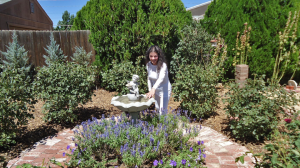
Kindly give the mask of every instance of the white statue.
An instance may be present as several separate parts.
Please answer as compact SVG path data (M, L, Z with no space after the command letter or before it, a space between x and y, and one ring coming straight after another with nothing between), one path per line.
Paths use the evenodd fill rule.
M132 77L132 81L127 81L126 88L127 86L130 92L130 94L128 94L128 98L131 100L138 100L140 98L138 86L139 84L138 79L139 81L139 76L137 75L133 75Z

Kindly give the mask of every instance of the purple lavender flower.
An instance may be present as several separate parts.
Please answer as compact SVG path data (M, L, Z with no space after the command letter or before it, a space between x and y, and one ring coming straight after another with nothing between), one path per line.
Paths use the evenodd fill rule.
M67 145L67 150L69 150L70 149L70 145Z
M151 134L150 140L151 144L154 144L154 138L153 140L152 136Z
M206 154L203 154L203 157L206 158Z
M164 161L160 160L160 163L163 164L163 162Z
M184 159L182 159L182 165L185 165L186 164L186 160Z
M66 153L64 152L63 152L63 156L64 158Z
M170 153L166 153L169 155L170 157Z
M193 148L191 146L189 150L192 152L193 152Z
M197 141L198 145L200 145L200 141Z
M78 166L80 164L81 160L81 158L78 162Z
M176 166L177 165L176 161L171 160L170 166L171 165L172 166Z
M204 141L201 141L202 146L204 143Z
M73 148L71 152L71 154L73 154L75 150L75 148Z
M158 165L158 161L156 159L153 163L154 166L157 166Z
M79 146L77 145L79 144L75 143L75 147Z
M201 148L199 148L199 154L203 153L201 152Z
M190 164L188 164L188 167L190 167Z

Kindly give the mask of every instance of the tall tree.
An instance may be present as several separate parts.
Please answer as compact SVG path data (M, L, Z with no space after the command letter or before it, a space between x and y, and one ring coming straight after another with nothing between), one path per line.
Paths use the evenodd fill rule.
M62 17L62 21L59 20L56 28L54 29L57 30L70 30L72 25L73 25L74 19L75 18L73 14L71 16L70 14L67 10L63 13Z
M160 46L165 52L168 61L174 53L180 38L180 30L187 24L191 23L192 19L191 13L186 10L181 0L99 0L90 0L76 15L72 29L79 30L87 29L91 31L91 34L89 40L93 45L96 50L96 57L95 64L99 67L103 69L109 68L113 60L129 60L134 62L138 56L143 55L149 46L155 44Z
M300 0L214 0L209 6L201 23L209 33L214 34L221 33L221 34L228 46L228 52L227 69L231 70L235 51L233 51L236 45L237 32L243 32L245 21L252 28L249 42L252 47L251 52L248 57L247 63L249 66L250 74L254 73L259 74L266 74L269 78L272 74L275 60L279 44L279 32L284 30L290 10L293 13L300 10ZM291 59L295 61L298 56L294 54ZM289 73L292 73L292 66L290 66ZM298 29L298 37L300 37L300 32ZM232 75L234 73L228 73Z

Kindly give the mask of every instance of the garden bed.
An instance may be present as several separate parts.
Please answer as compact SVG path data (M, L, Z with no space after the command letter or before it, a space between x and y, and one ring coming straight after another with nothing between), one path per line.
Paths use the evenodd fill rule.
M43 102L39 101L35 106L35 110L34 117L36 118L30 120L27 126L21 128L19 133L16 145L11 146L11 150L4 149L0 149L0 156L4 157L6 162L18 156L21 152L23 150L32 146L36 142L46 137L57 133L62 130L66 128L73 128L82 122L92 118L92 117L101 118L102 113L106 116L110 115L119 116L122 112L115 107L110 104L111 99L116 93L107 91L102 89L94 90L96 97L92 96L92 102L89 102L82 107L76 112L79 120L73 123L65 123L59 124L51 123L47 123L42 120L43 115L42 108ZM216 114L212 117L205 119L201 121L203 126L207 126L227 136L232 140L237 142L245 146L250 150L252 149L255 153L258 152L262 152L262 147L264 146L264 142L256 143L250 141L244 142L237 140L231 136L227 126L229 121L226 116L224 109L223 111L224 106L222 102L220 102L219 107ZM175 101L171 98L169 105L171 107L174 109L178 107L180 103ZM225 89L219 89L219 94L224 95L226 91ZM4 162L1 160L1 164Z

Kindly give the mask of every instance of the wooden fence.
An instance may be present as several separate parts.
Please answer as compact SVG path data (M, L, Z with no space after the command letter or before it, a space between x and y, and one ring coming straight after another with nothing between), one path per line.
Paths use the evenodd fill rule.
M91 62L95 61L95 51L91 43L88 42L88 37L91 31L87 30L79 30L81 31L16 31L18 36L18 40L19 44L25 48L28 53L29 58L30 56L29 62L36 67L41 67L45 65L45 60L43 55L47 55L45 49L50 43L50 33L53 32L54 38L57 45L58 43L63 51L64 55L68 56L67 59L68 61L72 61L71 57L75 51L75 46L82 47L88 52L92 51L92 57ZM9 30L0 30L0 51L6 52L9 42L12 42L12 35L13 31ZM1 60L6 58L0 52L0 54Z

